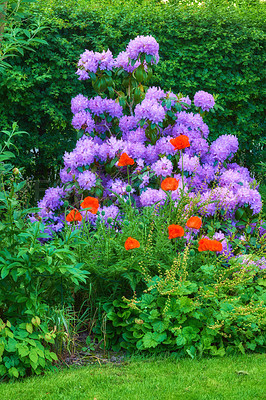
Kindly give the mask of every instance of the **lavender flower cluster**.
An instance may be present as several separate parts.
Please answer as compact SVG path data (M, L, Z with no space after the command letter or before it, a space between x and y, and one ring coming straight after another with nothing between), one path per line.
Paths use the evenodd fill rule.
M64 201L74 192L79 196L78 189L93 192L100 185L103 193L101 202L106 218L109 214L113 218L119 214L117 199L114 193L127 199L127 168L115 167L122 152L134 159L134 164L130 169L133 189L131 193L139 207L151 206L157 203L163 204L166 200L166 194L160 187L160 183L164 177L173 176L180 180L179 188L173 193L173 199L178 202L182 188L192 198L200 195L199 214L210 217L222 209L227 216L234 217L235 211L240 207L249 207L253 214L258 214L262 206L261 198L256 185L248 170L232 161L238 149L238 138L232 135L222 135L211 144L208 139L209 130L200 113L190 112L191 102L190 97L179 96L156 87L151 87L146 90L145 96L138 104L121 106L118 100L99 96L89 99L81 94L72 99L71 108L74 115L72 122L75 129L83 129L84 135L78 140L74 151L64 154L64 168L60 171L61 183L60 187L48 189L39 204L41 216L52 219L59 216ZM111 52L96 53L87 50L80 56L78 74L80 79L88 79L90 72L96 73L105 70L110 71L121 67L129 74L140 64L139 55L145 54L159 59L159 46L155 39L150 36L140 36L129 42L126 51L121 53L114 59ZM194 97L194 105L204 111L208 111L214 107L215 102L212 95L200 90ZM183 161L169 140L186 134L191 145L183 150ZM181 182L182 168L184 175L184 188ZM224 251L230 251L225 242ZM104 205L111 200L113 204L109 206ZM133 67L130 60L137 60ZM91 220L96 219L90 215Z

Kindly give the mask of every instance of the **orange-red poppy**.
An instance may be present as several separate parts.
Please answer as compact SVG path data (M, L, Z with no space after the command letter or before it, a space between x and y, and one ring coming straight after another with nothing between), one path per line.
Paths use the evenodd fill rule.
M96 214L98 210L99 206L99 202L96 198L88 196L88 197L85 198L81 204L82 209L83 208L87 208L90 210L87 210L93 214Z
M175 150L180 150L185 148L190 147L189 139L188 136L184 135L181 135L177 137L170 140L170 143L174 146Z
M126 250L134 249L135 248L139 248L140 246L140 245L139 241L131 237L128 237L128 238L125 243L125 245L124 245Z
M173 191L177 189L179 184L179 180L169 177L171 178L166 178L162 181L161 186L161 188L165 191Z
M189 218L186 224L187 227L190 228L196 229L200 229L201 225L202 227L202 222L201 218L197 217L193 217Z
M125 166L132 165L134 164L134 160L127 155L127 153L122 153L118 161L118 164L117 165L122 167Z
M182 226L173 224L169 226L168 225L169 239L171 239L184 236L184 230Z
M82 221L82 216L78 210L76 209L74 209L70 211L66 217L66 221L69 222L78 221Z
M212 252L222 251L222 243L216 240L212 240L205 238L203 238L199 240L199 244L198 251L214 251Z

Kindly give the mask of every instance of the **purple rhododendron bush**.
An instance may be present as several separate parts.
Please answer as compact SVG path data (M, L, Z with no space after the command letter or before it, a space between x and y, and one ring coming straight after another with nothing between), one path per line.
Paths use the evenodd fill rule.
M193 101L181 94L175 94L157 87L148 87L148 81L152 74L152 65L159 63L159 45L152 36L140 36L130 41L126 49L115 58L109 50L99 53L87 50L79 57L77 74L78 78L93 86L98 95L90 99L84 94L78 94L71 102L73 117L72 124L78 131L78 140L74 151L64 154L64 168L60 171L61 185L47 190L44 197L38 204L41 209L39 215L46 224L48 232L57 232L65 228L65 212L69 212L73 209L79 209L82 217L78 223L81 227L84 220L89 222L92 230L99 218L107 223L108 218L118 221L124 218L124 211L120 206L121 200L141 210L146 207L156 207L159 211L169 200L168 192L161 188L162 181L168 177L173 177L179 182L178 187L170 193L174 208L178 208L182 198L186 197L186 204L184 208L188 219L191 215L190 204L197 205L191 210L207 221L215 217L229 220L241 230L242 225L236 221L248 222L248 218L256 219L262 210L262 203L258 188L258 184L246 168L234 162L234 156L238 149L238 140L236 136L223 134L211 144L208 140L209 129L203 118L206 113L215 109L215 100L212 95L201 90L195 93ZM80 208L80 204L88 195L99 200L99 209L97 214ZM170 140L176 138L187 138L187 144L183 147L176 147ZM119 159L124 153L133 161L129 164L119 164ZM258 222L252 225L252 229L258 228L261 236L265 231ZM222 233L216 233L217 238L224 239Z
M207 113L215 113L217 97L200 89L192 99L183 94L148 85L154 67L159 61L159 43L151 36L139 36L129 42L127 48L116 57L108 50L101 53L85 50L78 62L77 76L84 84L84 92L71 100L72 122L79 135L74 151L64 154L64 167L60 173L61 182L57 187L49 188L39 203L39 213L30 217L32 224L42 223L42 233L40 240L44 245L59 238L66 241L72 238L71 250L90 275L82 288L73 288L80 303L93 297L95 312L102 315L90 330L100 340L104 335L104 344L116 350L123 348L130 351L154 349L176 351L180 355L212 354L217 355L248 350L262 351L265 347L263 332L265 328L265 239L266 227L262 214L262 203L257 183L246 168L233 161L238 148L238 138L223 131L213 143L208 140L209 130L204 120ZM96 97L87 98L85 84L92 85Z

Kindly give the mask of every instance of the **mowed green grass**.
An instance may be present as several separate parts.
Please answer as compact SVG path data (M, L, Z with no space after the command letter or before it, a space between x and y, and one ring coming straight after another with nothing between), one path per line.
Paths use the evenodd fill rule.
M170 359L129 361L121 365L94 365L77 369L68 369L43 376L29 378L20 382L1 383L0 388L0 400L57 400L61 399L68 400L172 400L266 400L266 355L245 355L245 356L229 357L218 359L204 359L200 361L188 360L174 361Z

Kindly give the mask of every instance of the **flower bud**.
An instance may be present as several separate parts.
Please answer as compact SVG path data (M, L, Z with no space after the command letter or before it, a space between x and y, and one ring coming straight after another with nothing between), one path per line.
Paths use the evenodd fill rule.
M124 224L125 226L129 226L130 225L130 221L126 220L125 219Z
M129 194L132 190L132 187L129 185L126 186L126 190Z
M13 174L16 176L20 174L20 172L18 168L14 168L13 170Z
M107 223L110 224L112 223L113 219L112 217L108 217L107 219Z

